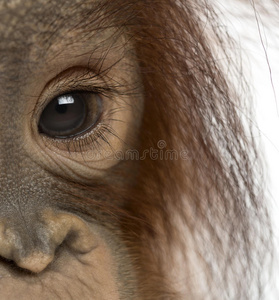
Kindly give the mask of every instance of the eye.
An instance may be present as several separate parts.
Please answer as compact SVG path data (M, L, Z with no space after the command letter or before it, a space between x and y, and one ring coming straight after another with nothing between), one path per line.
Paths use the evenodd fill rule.
M91 92L86 92L83 91L79 92L74 92L61 95L53 99L45 108L41 114L38 127L39 127L39 132L53 138L65 139L79 135L87 131L96 126L101 115L102 111L102 100L98 94Z

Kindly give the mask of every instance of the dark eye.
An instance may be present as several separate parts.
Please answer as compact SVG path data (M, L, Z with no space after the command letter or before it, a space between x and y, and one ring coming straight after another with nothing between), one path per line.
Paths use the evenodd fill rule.
M83 132L87 131L96 125L102 112L102 105L100 95L90 92L75 92L62 95L55 98L46 106L41 115L39 122L39 129L40 133L43 133L48 136L56 138L67 138L82 134Z

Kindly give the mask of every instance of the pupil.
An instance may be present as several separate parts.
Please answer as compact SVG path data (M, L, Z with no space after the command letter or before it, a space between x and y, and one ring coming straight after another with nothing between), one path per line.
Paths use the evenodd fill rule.
M64 105L57 104L55 108L56 110L59 114L63 114L67 112L68 108L66 107L69 105L63 104Z

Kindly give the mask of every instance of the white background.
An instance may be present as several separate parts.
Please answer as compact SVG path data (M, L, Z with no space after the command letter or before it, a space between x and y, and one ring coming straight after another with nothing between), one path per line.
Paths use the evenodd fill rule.
M227 30L234 38L240 47L243 64L244 73L252 89L256 114L256 121L254 126L259 129L259 135L256 137L258 142L261 142L267 167L266 167L268 179L266 188L269 192L270 209L272 214L274 227L274 237L276 245L277 257L279 259L279 161L279 7L275 8L271 1L266 0L261 2L266 7L266 11L258 5L254 6L254 1L246 1L228 0L224 1L218 0L212 0L222 13L220 16L225 25ZM279 299L279 263L273 262L274 274L273 279L267 288L265 300L275 300Z

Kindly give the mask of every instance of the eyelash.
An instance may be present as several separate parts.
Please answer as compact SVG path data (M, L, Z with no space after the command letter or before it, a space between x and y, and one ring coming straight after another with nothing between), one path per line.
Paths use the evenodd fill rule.
M100 139L105 142L110 146L112 146L111 145L107 136L109 134L117 135L112 132L112 128L108 125L107 125L100 123L90 131L83 135L77 137L66 139L62 139L60 140L47 137L43 137L49 140L52 144L54 146L58 148L59 148L59 145L63 144L67 146L67 150L69 153L74 152L84 152L90 148L92 150L100 150L101 145L100 140Z

